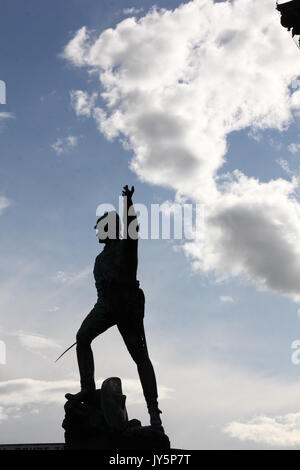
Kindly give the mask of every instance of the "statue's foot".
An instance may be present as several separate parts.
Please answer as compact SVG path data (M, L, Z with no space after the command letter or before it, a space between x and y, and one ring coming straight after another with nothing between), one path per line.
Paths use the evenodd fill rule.
M81 391L76 394L67 393L65 396L66 399L72 401L76 401L80 402L89 403L93 402L93 401L95 397L95 389L82 389Z

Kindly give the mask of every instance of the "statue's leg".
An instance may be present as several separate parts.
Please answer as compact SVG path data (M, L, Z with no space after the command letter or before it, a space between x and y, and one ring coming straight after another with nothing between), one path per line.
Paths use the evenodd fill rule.
M143 389L143 393L146 401L151 420L151 424L157 426L161 426L160 414L161 412L158 407L158 395L156 378L153 366L148 353L143 323L143 319L135 319L135 316L126 315L126 317L117 323L118 328L122 336L126 346L132 358L136 364L141 384Z
M80 375L81 387L81 393L75 395L67 394L68 399L76 398L80 399L91 392L95 391L94 366L94 361L91 343L95 338L115 324L115 321L107 315L103 302L97 302L97 303L92 310L87 316L83 322L76 336L77 345L76 346L78 363Z

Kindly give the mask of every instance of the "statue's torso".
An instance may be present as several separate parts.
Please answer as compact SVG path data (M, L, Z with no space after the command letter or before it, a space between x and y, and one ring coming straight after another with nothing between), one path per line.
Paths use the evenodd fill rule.
M96 258L94 268L94 275L96 287L98 295L102 297L110 286L115 285L118 289L123 285L132 284L136 282L137 264L137 241L129 240L116 240L109 245L105 247L101 253Z

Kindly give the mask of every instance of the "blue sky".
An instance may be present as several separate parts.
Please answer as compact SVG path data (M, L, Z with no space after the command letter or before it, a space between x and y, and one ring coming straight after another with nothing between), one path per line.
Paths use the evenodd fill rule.
M56 365L53 361L65 347L72 343L80 323L94 304L96 295L91 270L99 249L93 229L97 205L103 202L117 203L122 186L127 183L136 187L136 201L147 205L172 200L182 194L193 202L202 198L201 194L194 198L183 176L175 166L176 180L159 180L155 151L147 141L153 166L140 160L136 172L128 167L134 155L140 151L132 144L140 129L125 130L133 148L125 150L118 138L110 140L97 128L99 121L76 113L70 98L71 90L82 90L89 95L106 89L99 81L99 74L105 66L92 64L90 59L76 67L74 51L62 53L84 25L90 33L89 49L99 35L135 14L138 19L146 16L153 3L144 1L137 4L118 1L71 0L67 2L12 1L1 2L0 33L0 78L7 84L7 105L0 105L0 113L12 113L10 118L0 119L0 196L8 200L8 207L1 212L0 250L1 256L0 280L0 337L7 345L7 365L0 365L0 441L4 443L32 441L62 442L63 395L69 388L79 386L75 356L72 352ZM150 350L161 388L161 406L166 430L176 448L267 448L271 446L299 446L300 439L292 442L285 420L281 426L279 439L265 431L263 418L257 424L252 422L258 415L274 419L274 430L290 412L298 433L300 368L291 363L291 342L300 337L297 292L279 280L253 270L242 255L235 262L236 276L226 264L225 248L219 240L213 248L223 253L217 264L201 257L202 269L193 270L192 261L199 260L194 250L190 259L170 241L144 240L140 242L139 277L147 298L146 325ZM278 97L278 110L284 110L269 123L251 101L244 112L255 117L235 124L224 134L228 148L211 158L227 160L216 171L220 176L238 169L247 177L247 183L253 178L262 183L298 177L300 152L288 150L290 145L299 143L299 118L296 113L286 120L283 91L300 72L300 53L286 33L270 15L271 26L276 32L278 44L276 67L271 61L263 67L258 59L250 64L257 66L257 83L237 69L238 84L249 79L253 96L262 101L266 98L267 114L272 115L271 103ZM94 343L98 380L117 374L123 379L130 415L148 423L135 368L116 331L110 331ZM216 149L222 139L213 126L223 120L220 108L224 96L231 93L231 83L225 82L224 93L211 105L215 119L206 131ZM155 5L170 12L185 2L159 1ZM270 83L259 85L260 68L270 69ZM210 141L199 140L200 160L208 158L203 153ZM207 8L202 15L212 18L214 3L207 0ZM250 36L245 39L245 55L255 40ZM208 108L198 110L203 123L209 113ZM253 440L253 426L258 426L260 439ZM57 153L52 146L61 142L62 154ZM65 140L71 135L76 143L68 147ZM287 172L279 163L280 159L290 164ZM160 14L153 19L154 29L161 20ZM211 187L203 186L202 192L210 196ZM97 106L106 107L105 99L100 97ZM142 11L127 13L123 10L134 7ZM181 13L173 19L181 26ZM230 61L234 60L236 49L232 49ZM269 5L263 0L265 11L269 13ZM176 71L176 59L169 67ZM190 187L197 188L197 176ZM245 17L251 22L250 8ZM213 239L213 232L207 232L208 239ZM278 207L274 191L274 208ZM278 271L286 268L278 263ZM271 82L278 74L278 83ZM263 227L258 223L256 233ZM20 390L18 399L14 390Z

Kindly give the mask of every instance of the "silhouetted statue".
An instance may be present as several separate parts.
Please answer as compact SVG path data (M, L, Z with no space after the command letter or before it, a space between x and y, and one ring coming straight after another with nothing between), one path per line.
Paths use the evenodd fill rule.
M67 399L87 403L92 402L95 395L94 362L91 343L94 339L113 325L117 325L127 348L136 365L150 417L150 424L163 431L158 404L157 384L153 367L148 353L143 323L145 299L144 294L136 278L138 261L138 224L132 201L134 186L130 190L127 185L123 188L124 204L124 231L123 238L120 238L120 222L118 214L114 211L106 213L98 219L95 227L100 243L105 245L103 250L96 258L94 268L94 275L98 298L97 302L82 324L77 334L77 354L81 383L81 391L76 394L66 394Z

